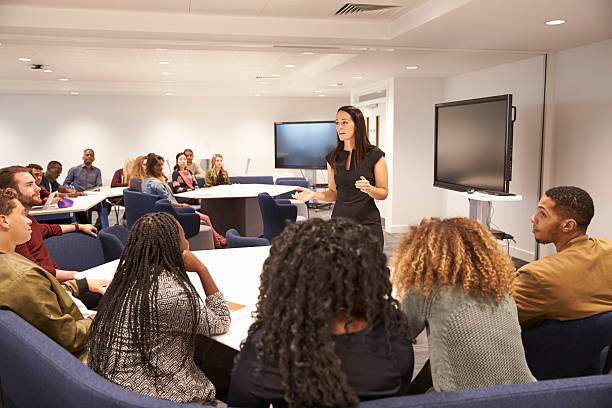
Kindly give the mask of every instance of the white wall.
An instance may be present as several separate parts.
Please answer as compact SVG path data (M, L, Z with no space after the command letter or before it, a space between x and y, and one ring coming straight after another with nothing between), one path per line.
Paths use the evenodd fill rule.
M89 146L97 152L95 165L101 168L105 184L109 184L115 170L121 167L125 158L155 152L174 162L176 153L188 147L193 149L197 158L210 158L214 152L223 154L225 165L231 175L244 174L247 157L252 159L248 174L282 175L286 172L274 171L274 121L334 120L337 108L348 102L348 98L232 97L168 97L0 95L0 138L3 146L0 167L16 164L39 163L44 167L49 160L59 160L64 166L63 180L69 167L80 163L83 150Z
M612 173L612 39L559 52L556 56L555 93L552 158L552 179L554 185L573 185L583 188L592 196L595 206L595 215L589 228L589 234L600 237L612 237L612 192L610 180Z
M532 58L451 77L444 79L444 101L459 100L513 93L513 103L517 108L517 119L514 126L513 171L510 191L523 196L522 202L495 203L492 227L502 230L514 236L517 242L511 248L512 255L525 260L534 260L535 242L531 233L530 219L539 201L538 192L544 82L544 56ZM444 192L443 216L468 216L469 212L468 200L454 192Z

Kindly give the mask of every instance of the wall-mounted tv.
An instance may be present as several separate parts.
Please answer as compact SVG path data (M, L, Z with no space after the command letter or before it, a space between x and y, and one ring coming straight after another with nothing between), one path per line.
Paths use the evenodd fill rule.
M434 186L459 191L475 190L496 193L508 193L512 169L513 123L515 119L516 111L512 104L512 94L435 104L434 166Z
M323 169L326 169L326 162L325 157L337 144L337 134L335 125L335 121L314 121L310 122L279 122L275 123L275 168Z

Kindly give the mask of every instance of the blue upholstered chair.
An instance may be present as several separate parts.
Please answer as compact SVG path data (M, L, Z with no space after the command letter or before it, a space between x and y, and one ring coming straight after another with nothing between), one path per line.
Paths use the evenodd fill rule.
M199 216L192 207L174 207L168 199L160 199L154 203L154 211L157 212L159 211L168 213L174 216L179 222L183 228L185 236L188 240L192 250L214 249L214 241L212 231L210 227L201 223Z
M254 247L257 246L265 246L270 245L269 241L265 238L251 237L241 237L238 231L232 228L226 232L226 236L227 244L228 248Z
M273 176L230 176L230 182L234 184L274 184Z
M303 178L292 178L286 177L288 178L278 178L275 183L277 185L281 185L298 186L306 188L311 189L310 184L307 179ZM292 191L285 193L276 196L277 199L291 199L292 195L297 191L292 189Z
M123 246L118 238L111 234L95 237L89 235L81 232L74 232L51 237L44 239L44 243L53 259L62 269L78 271L83 271L113 260L119 258L123 248Z
M205 185L205 178L203 177L197 177L196 179L198 187L201 188L203 188Z
M154 203L162 198L158 196L146 193L138 192L125 189L123 196L126 214L128 229L141 217L146 214L154 211Z
M601 374L604 366L609 347L612 343L612 311L581 319L567 321L545 320L542 325L535 328L522 331L522 335L527 361L533 375L539 380L574 377Z
M108 228L99 231L98 236L99 237L103 247L103 251L105 255L105 263L113 260L119 259L125 247L125 243L116 235L108 231L107 232ZM120 226L126 229L126 227Z
M282 232L286 225L286 221L289 220L295 223L297 216L297 207L289 202L289 200L276 200L267 193L260 193L258 196L258 200L263 222L264 230L263 237L269 241L270 241Z
M0 310L0 406L8 408L27 407L62 407L66 408L87 407L126 408L164 408L195 407L201 405L181 404L164 399L154 398L130 391L101 377L44 334L10 310Z
M129 234L129 230L126 226L122 225L114 225L99 232L102 232L116 236L123 244L124 246L127 242L127 241Z

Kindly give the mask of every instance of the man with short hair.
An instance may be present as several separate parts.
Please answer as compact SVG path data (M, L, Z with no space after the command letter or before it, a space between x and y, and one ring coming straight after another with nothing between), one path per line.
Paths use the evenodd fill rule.
M30 174L34 177L36 183L40 188L40 197L43 202L48 198L50 194L49 190L44 187L40 186L42 179L42 166L34 163L30 163L25 167L29 169Z
M53 236L75 231L80 231L96 237L97 230L92 224L80 224L76 223L67 225L63 224L40 224L33 217L28 214L33 206L42 204L40 197L40 188L35 183L33 176L29 173L27 168L20 166L12 166L6 168L0 169L0 188L9 188L16 192L18 199L25 209L27 217L31 220L32 237L28 241L17 246L16 252L39 265L45 269L59 280L62 281L73 278L76 271L71 271L61 270L52 258L42 239Z
M184 152L185 155L187 160L187 164L186 168L191 171L195 178L196 177L205 177L205 172L199 164L195 162L193 162L194 154L192 150L190 149L185 149Z
M80 192L88 190L92 190L102 186L101 170L92 164L95 160L95 154L93 149L88 148L83 151L83 164L72 167L68 172L63 184L67 188L72 188L76 191Z
M552 319L561 321L579 319L612 310L612 240L594 238L586 235L587 228L594 214L593 201L587 192L577 187L564 186L549 189L539 202L537 212L532 216L533 232L536 241L541 244L554 243L557 253L527 264L518 270L514 283L514 295L518 310L519 320L523 327L536 326L545 319Z
M0 189L0 308L11 310L84 362L86 357L86 343L93 316L85 319L69 294L76 296L87 290L103 293L108 282L100 280L70 280L61 284L47 271L15 252L16 246L30 240L32 222L25 208L17 198L17 194L10 189Z
M78 193L71 189L66 188L57 181L57 180L62 172L62 165L59 161L51 160L47 165L46 172L42 176L41 180L38 184L42 189L43 187L50 192L57 191L61 198L66 196L73 197L79 195Z

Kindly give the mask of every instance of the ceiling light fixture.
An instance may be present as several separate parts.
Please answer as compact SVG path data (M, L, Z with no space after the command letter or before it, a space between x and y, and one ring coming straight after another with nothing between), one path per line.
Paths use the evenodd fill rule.
M286 64L285 67L288 68L293 68L296 66L293 64Z
M325 94L318 94L317 96L321 97L325 97Z
M19 58L18 60L24 62L30 62L31 60L30 58L22 57L23 58Z
M161 72L161 75L171 75L171 73L169 72Z
M255 97L258 97L262 95L258 93L256 93L252 95Z
M44 69L43 72L48 73L54 72L50 69Z
M322 91L320 90L315 90L314 93L322 93Z
M280 77L280 74L273 74L270 76L276 78Z
M405 68L408 70L415 70L419 68L418 66L406 66Z
M171 96L175 95L171 92L168 92L164 94L167 96Z
M167 83L171 83L174 81L170 80L165 80L162 82Z
M267 81L261 81L260 84L265 85L269 84L269 82Z
M545 22L545 24L550 26L559 25L566 23L566 20L564 19L557 19L555 20L550 20Z
M314 52L303 52L303 55L314 55Z
M165 48L157 48L154 50L159 51L167 51L167 49Z
M168 65L171 63L167 61L160 61L159 64L162 65Z
M79 92L70 92L71 95L79 95Z
M364 78L361 76L353 76L352 78L356 80L359 80Z
M67 81L70 79L66 78L60 78L57 80L62 81Z

